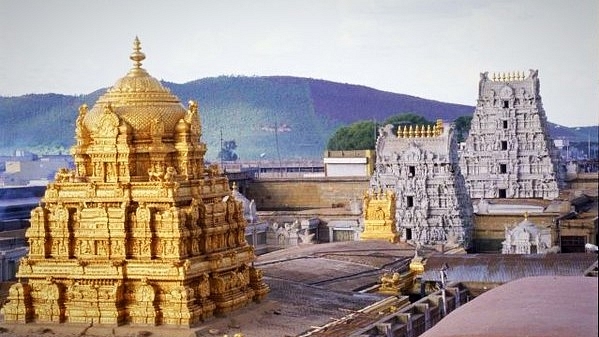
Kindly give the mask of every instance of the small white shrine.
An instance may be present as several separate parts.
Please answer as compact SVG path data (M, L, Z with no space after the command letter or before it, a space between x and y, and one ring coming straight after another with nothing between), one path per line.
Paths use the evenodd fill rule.
M503 243L502 254L539 254L551 252L552 241L550 229L548 228L541 228L537 226L529 220L527 214L525 214L525 219L521 222L511 229L505 227L505 240Z

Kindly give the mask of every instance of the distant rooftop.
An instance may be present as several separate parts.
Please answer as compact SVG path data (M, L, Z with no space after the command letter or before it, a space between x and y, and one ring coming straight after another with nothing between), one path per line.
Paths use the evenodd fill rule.
M598 336L598 297L598 283L596 277L570 276L538 276L524 278L510 282L485 293L459 308L420 336L425 337L475 337L524 336L531 337Z

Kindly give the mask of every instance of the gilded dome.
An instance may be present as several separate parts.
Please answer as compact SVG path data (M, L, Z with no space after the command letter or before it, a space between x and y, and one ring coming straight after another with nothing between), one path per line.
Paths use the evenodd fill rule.
M145 55L141 52L140 43L136 36L134 43L133 52L130 57L134 64L132 69L122 78L117 81L105 94L100 97L93 107L87 114L84 121L86 128L92 132L97 129L96 125L100 120L106 106L110 105L113 112L130 126L135 140L149 139L151 123L157 119L164 124L164 137L172 138L178 121L186 116L186 110L177 97L166 88L156 79L148 74L146 70L141 67L141 61L145 60Z

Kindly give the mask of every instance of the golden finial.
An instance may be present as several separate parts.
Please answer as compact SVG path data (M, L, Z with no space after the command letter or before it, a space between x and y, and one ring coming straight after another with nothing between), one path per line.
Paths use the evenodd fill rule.
M189 106L189 110L193 113L197 113L198 109L198 105L196 101L192 100L189 100L188 105Z
M409 137L412 138L414 137L415 132L413 126L414 125L410 125L409 132Z
M400 125L398 125L397 134L397 138L402 138L402 126Z
M134 68L141 68L141 63L145 58L145 54L141 51L140 42L137 36L136 35L133 45L133 52L130 56L130 60L134 61Z
M442 134L443 130L443 124L442 119L437 119L436 124L434 130L435 128L435 136L438 136Z
M526 220L528 220L528 214L527 210L524 214L525 221Z
M427 126L427 132L426 130L427 137L431 137L433 136L432 131L432 127L429 123Z

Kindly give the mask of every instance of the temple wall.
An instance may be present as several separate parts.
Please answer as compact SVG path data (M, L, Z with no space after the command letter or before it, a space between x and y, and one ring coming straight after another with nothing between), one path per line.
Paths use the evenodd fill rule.
M258 209L263 210L306 208L349 207L350 201L354 198L360 200L368 188L370 177L352 177L350 178L308 178L292 180L282 179L266 179L254 181L247 187L245 195L250 200L254 199Z
M567 187L571 189L578 190L582 190L595 191L597 194L597 187L599 183L599 176L596 171L592 173L579 173L574 177L567 182Z
M523 216L518 214L509 214L505 215L497 214L474 214L474 249L476 253L491 252L497 252L501 251L501 243L505 238L505 225L510 229L522 221ZM566 236L583 237L587 240L586 242L594 243L596 239L594 235L595 231L595 226L591 220L587 221L575 220L560 220L560 236ZM555 213L550 213L546 214L528 214L529 220L539 227L550 227L553 245L558 245L558 233L554 221L559 215Z

